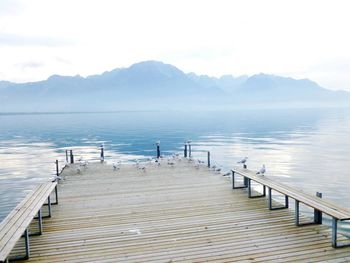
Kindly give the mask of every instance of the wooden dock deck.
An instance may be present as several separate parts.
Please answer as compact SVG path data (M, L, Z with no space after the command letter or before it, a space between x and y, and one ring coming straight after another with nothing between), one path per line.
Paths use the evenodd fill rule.
M145 171L131 164L122 164L119 170L114 171L111 164L90 164L78 173L75 164L62 173L64 180L59 183L59 205L53 207L53 217L44 221L44 234L31 238L31 257L27 262L186 262L346 262L350 262L350 248L333 249L330 244L330 228L320 225L296 227L293 219L294 215L289 209L271 211L267 208L267 198L249 199L245 189L231 190L230 179L214 172L204 166L197 168L185 159L176 160L176 165L167 165L166 160L159 166L154 162L146 165ZM18 253L20 246L12 252Z

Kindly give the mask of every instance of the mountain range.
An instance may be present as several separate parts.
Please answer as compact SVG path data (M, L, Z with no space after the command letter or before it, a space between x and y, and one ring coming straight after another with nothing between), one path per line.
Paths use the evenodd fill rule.
M174 66L156 61L146 61L134 64L127 68L120 68L105 72L99 75L94 75L86 77L76 76L64 76L54 75L43 81L24 83L18 84L6 81L0 81L0 112L57 112L90 111L139 110L184 109L192 108L201 109L213 108L218 109L233 107L260 107L283 106L289 105L294 106L316 106L349 105L350 99L350 93L343 91L332 91L321 87L316 83L307 79L300 80L272 75L264 74L258 74L249 77L245 75L237 77L226 75L219 78L191 73L187 74Z

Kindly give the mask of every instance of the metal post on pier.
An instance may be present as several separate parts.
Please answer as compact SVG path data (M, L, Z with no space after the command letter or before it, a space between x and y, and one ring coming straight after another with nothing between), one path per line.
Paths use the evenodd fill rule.
M185 142L184 147L184 157L187 158L187 142Z
M160 141L157 141L156 144L157 150L156 148L157 153L157 157L159 160L160 156Z
M211 165L210 162L210 151L208 151L207 154L207 165L209 169Z
M102 143L100 147L101 148L100 157L100 161L103 162L104 162L104 147Z
M189 154L189 158L191 158L192 157L191 144L192 141L190 140L186 143L188 143L188 148L189 152L188 156Z
M69 160L68 159L68 150L65 150L66 156L66 162L67 164Z
M70 150L70 163L73 164L74 164L74 159L73 150Z

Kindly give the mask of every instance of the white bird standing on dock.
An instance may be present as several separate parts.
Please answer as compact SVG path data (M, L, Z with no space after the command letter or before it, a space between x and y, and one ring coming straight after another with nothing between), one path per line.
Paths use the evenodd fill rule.
M229 171L230 172L228 172L222 175L225 176L229 176L233 173Z
M256 174L263 175L264 175L264 174L266 171L265 165L264 163L260 169Z
M238 163L245 164L247 161L248 157L244 157L243 159L236 163Z
M60 182L58 181L62 180L64 179L60 176L55 175L52 181L53 182Z
M118 163L113 163L113 169L114 171L118 171L120 169L120 165L121 161L116 162Z

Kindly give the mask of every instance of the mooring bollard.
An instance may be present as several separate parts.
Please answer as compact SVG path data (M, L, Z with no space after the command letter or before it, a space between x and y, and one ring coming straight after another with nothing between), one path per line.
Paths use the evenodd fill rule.
M68 150L65 150L66 156L66 162L67 164L69 160L68 159Z
M187 158L187 144L185 141L184 148L184 157Z
M100 161L103 162L104 162L104 148L103 144L99 147L101 148L100 157Z
M73 150L70 150L70 163L73 164L74 164L74 159Z
M157 150L156 148L157 152L157 157L159 160L160 156L160 141L157 141L156 144Z
M59 176L59 167L58 160L55 161L56 165L56 175Z
M207 154L207 165L209 169L210 167L210 151L208 151Z
M322 212L318 210L314 209L314 222L317 224L322 224ZM318 192L316 192L316 196L320 198L322 198L322 193Z

